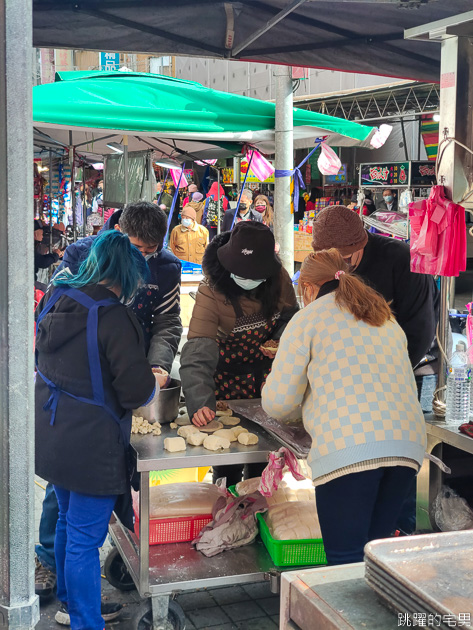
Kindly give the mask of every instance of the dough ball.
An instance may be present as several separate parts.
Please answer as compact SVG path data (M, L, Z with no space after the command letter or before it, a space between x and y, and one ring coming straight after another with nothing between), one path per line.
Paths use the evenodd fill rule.
M216 451L230 448L230 441L227 439L213 435L206 437L203 443L204 448L212 451Z
M220 419L220 423L221 421L224 426L234 426L239 424L240 423L240 419L236 417L230 416L221 416Z
M216 420L214 420L202 427L201 426L199 430L206 433L212 433L218 430L223 428L223 424Z
M236 426L238 427L233 427L232 430L236 438L238 438L239 435L243 433L248 433L248 429L245 428L241 426Z
M250 445L254 445L258 443L259 439L257 435L248 432L246 433L240 433L237 438L240 444L248 446Z
M175 419L175 423L179 426L186 426L191 424L191 421L187 413L184 414L179 416Z
M173 437L171 438L164 438L164 449L170 452L186 451L186 443L183 437Z
M179 425L175 422L171 422L170 424L170 428L173 429L177 429Z
M199 432L199 429L193 425L187 425L179 428L177 432L177 435L183 437L185 440L190 434L194 433Z
M214 434L215 436L225 438L231 442L233 442L237 441L237 437L234 433L232 429L219 429L221 430L217 430Z
M216 412L216 416L219 417L232 416L233 414L232 410L228 409L226 410L217 410Z
M194 446L201 446L206 438L210 437L205 433L198 431L197 432L193 432L187 435L187 443Z

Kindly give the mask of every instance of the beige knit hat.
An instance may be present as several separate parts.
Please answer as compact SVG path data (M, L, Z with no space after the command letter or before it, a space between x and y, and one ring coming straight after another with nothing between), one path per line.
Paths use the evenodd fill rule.
M366 245L368 240L368 234L364 228L362 219L356 212L347 208L346 206L337 205L327 207L318 214L313 224L313 237L312 246L315 252L332 248L336 248L342 256L348 256L359 250L363 249Z

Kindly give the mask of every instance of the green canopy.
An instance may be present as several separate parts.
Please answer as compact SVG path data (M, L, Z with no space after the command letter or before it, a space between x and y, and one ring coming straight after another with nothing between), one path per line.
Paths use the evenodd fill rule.
M203 143L209 147L226 143L250 143L266 153L274 153L275 103L222 92L204 87L198 83L152 74L128 72L62 72L56 74L56 82L33 87L33 117L35 128L66 145L71 144L69 132L73 132L72 145L83 144L84 150L100 154L109 152L106 146L110 141L110 131L138 138L157 149L156 142L172 147ZM376 129L349 121L305 110L294 109L294 141L305 140L309 145L316 137L327 136L327 143L336 146L370 146L370 140ZM106 140L99 140L106 135Z

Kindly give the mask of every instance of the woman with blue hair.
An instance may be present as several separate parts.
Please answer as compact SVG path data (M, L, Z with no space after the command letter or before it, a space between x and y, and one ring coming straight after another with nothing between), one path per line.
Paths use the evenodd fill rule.
M131 310L125 307L148 277L146 258L118 231L109 231L97 238L88 256L74 276L68 269L58 275L37 309L36 363L36 473L53 484L59 502L59 518L56 531L55 552L57 568L57 596L61 606L56 619L61 623L61 615L70 619L72 629L103 630L104 622L101 612L99 549L104 541L112 511L121 509L122 521L131 526L124 509L129 492L128 453L133 409L152 404L167 378L153 372L146 357L141 329Z

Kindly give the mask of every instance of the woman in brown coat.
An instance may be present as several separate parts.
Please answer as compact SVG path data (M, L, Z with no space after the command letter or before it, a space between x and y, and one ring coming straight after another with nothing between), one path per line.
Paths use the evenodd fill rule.
M277 342L290 319L299 310L291 280L274 251L275 241L271 231L262 224L250 221L238 223L232 232L226 232L214 238L206 250L203 261L204 280L199 287L189 329L188 340L181 353L181 378L189 416L196 426L203 426L215 418L216 400L260 398L262 386L271 368L273 354L261 348L270 339ZM224 468L228 486L241 480L241 466ZM214 469L214 479L221 475L221 471Z

